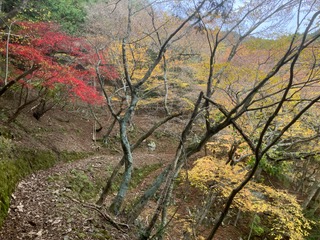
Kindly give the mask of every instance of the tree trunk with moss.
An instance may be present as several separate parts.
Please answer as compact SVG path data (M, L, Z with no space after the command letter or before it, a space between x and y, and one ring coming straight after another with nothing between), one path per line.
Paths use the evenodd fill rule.
M128 189L129 187L130 182L132 174L133 166L133 158L130 144L128 139L127 132L127 125L131 116L130 110L126 115L120 122L120 131L121 143L124 156L125 172L124 172L122 181L117 195L113 201L110 207L110 210L115 214L119 214L120 210Z

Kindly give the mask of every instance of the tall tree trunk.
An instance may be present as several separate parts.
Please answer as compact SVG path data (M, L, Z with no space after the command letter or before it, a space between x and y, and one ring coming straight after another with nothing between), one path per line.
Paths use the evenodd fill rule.
M160 214L163 213L162 219L164 223L166 218L166 207L168 206L172 191L173 187L173 183L179 173L185 162L186 156L186 152L184 146L187 140L187 136L188 136L192 128L194 122L198 114L201 101L203 96L203 92L200 92L192 114L190 118L181 135L179 147L178 145L175 158L170 166L170 172L167 177L164 189L160 198L158 202L158 205L152 218L148 226L143 234L140 238L140 240L145 240L149 238L155 226ZM166 226L160 226L161 235L163 233L164 229L162 228Z
M157 191L160 187L167 176L169 172L170 166L169 166L165 168L165 169L155 180L152 184L150 188L146 191L144 193L132 208L132 209L128 215L129 217L128 221L129 223L133 223L135 219L139 216L144 208L145 205L149 200Z
M115 117L112 122L107 131L107 132L103 137L103 143L106 144L107 144L108 140L113 129L117 121L117 120Z
M194 230L195 228L195 232L199 226L201 226L205 218L210 210L211 207L213 203L217 196L217 193L213 190L212 190L207 194L206 199L203 206L196 217L195 225Z
M150 136L151 136L153 132L159 128L161 126L170 120L181 115L181 113L177 113L172 115L171 115L161 120L155 124L143 135L131 146L131 150L132 152L146 139ZM124 156L114 169L103 190L98 201L97 202L98 205L102 205L105 200L107 196L110 191L112 184L119 171L124 164L125 163Z
M315 181L312 186L310 191L309 192L307 197L303 203L302 206L303 209L307 209L309 206L311 202L311 201L316 194L317 192L320 188L320 182L316 180Z
M165 92L164 101L164 105L165 111L167 115L170 115L170 112L168 106L168 91L169 93L168 87L167 70L167 61L165 55L163 55L163 70L164 86Z
M114 169L105 186L103 189L101 194L96 204L101 205L102 205L110 191L115 178L118 174L122 166L124 165L125 161L124 157L123 156L122 158L118 163L116 167Z
M120 121L120 131L121 143L124 154L124 158L125 170L121 184L117 195L113 201L110 207L110 210L115 214L119 214L120 210L121 207L127 192L131 179L133 167L133 158L130 144L128 139L127 132L127 127L128 119L125 118Z

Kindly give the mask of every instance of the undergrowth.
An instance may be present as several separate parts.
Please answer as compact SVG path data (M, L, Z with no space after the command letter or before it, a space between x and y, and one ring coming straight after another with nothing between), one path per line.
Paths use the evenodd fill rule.
M100 190L104 185L106 180L111 173L111 169L108 165L107 168L99 174L96 174L95 170L89 168L85 170L76 169L72 169L69 173L63 176L59 176L60 180L64 181L65 178L65 183L67 188L72 190L72 196L85 201L94 199L98 195ZM135 168L132 177L130 184L130 189L134 189L151 173L155 171L160 168L163 164L152 164L139 168ZM112 186L112 192L117 192L122 179L122 172L116 178ZM94 178L91 176L95 176Z

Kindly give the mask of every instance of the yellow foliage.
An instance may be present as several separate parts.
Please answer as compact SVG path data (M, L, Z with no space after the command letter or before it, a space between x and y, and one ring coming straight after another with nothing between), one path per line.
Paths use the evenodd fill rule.
M150 106L159 104L160 106L163 102L163 98L161 97L157 97L153 98L143 99L139 101L137 106L139 107L137 108L144 106L148 106L148 105Z
M285 236L290 236L291 239L298 240L303 238L308 235L307 229L310 229L311 222L303 216L302 209L295 197L283 191L272 188L263 184L251 181L247 185L243 190L238 193L233 202L233 206L245 212L260 213L267 217L263 220L272 225L271 234L274 239L281 239ZM227 198L230 194L232 190L240 184L248 173L247 169L244 165L238 164L234 166L226 165L225 162L209 156L199 159L195 162L194 167L181 177L185 177L187 174L191 185L207 193L210 189L219 193L222 197Z
M186 98L181 98L182 103L183 102L187 104L186 105L185 110L192 110L194 108L194 104L190 99Z

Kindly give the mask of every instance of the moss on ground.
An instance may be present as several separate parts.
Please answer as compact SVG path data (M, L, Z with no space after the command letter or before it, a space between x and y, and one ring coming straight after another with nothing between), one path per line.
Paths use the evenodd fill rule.
M130 183L130 188L133 189L137 187L149 174L157 170L162 167L162 164L160 163L157 163L153 164L147 165L141 168L135 168L134 171L131 182Z
M67 185L68 188L78 195L79 199L84 200L88 200L93 198L98 194L99 188L96 187L93 180L83 171L81 170L76 170L74 169L70 171L70 174L66 175Z
M65 152L59 153L59 156L55 153L49 150L27 149L19 148L15 146L8 137L4 135L0 135L0 226L2 225L5 218L8 212L10 204L10 199L13 192L18 182L23 178L34 172L40 170L47 169L53 166L59 161L72 161L87 156L87 154L74 152Z
M161 163L156 163L154 164L146 165L146 166L139 168L134 168L131 180L129 186L130 189L134 189L135 188L150 174L163 166L162 165ZM114 182L112 186L111 187L112 192L116 192L118 191L122 180L123 174L124 173L119 173L116 177Z
M100 188L101 190L104 185L106 180L113 170L108 165L106 170L99 174L96 174L95 169L89 168L85 170L77 169L73 169L65 175L59 175L58 179L54 179L51 175L50 180L54 181L59 179L65 181L65 187L72 191L68 193L74 198L81 200L87 201L91 200L95 201L98 199L94 199L99 195ZM160 168L163 164L158 163L145 166L141 168L135 168L132 177L130 184L130 189L134 189L151 173L155 171ZM119 190L119 186L122 180L123 173L120 173L116 178L112 186L112 192L115 192ZM93 179L92 176L96 176Z

